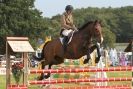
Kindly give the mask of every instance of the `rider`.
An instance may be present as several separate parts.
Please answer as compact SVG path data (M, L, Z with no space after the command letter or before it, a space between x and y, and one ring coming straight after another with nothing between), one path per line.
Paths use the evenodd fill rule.
M67 5L65 9L65 11L61 17L61 35L64 37L63 42L64 50L66 51L67 44L70 36L71 34L74 30L78 30L77 29L74 24L73 21L72 10L73 12L73 6L71 5Z
M73 22L73 15L72 17L73 6L71 5L67 5L65 9L65 11L61 17L61 36L63 36L64 37L63 42L64 50L65 52L67 48L67 44L69 40L69 38L73 32L74 31L78 31ZM90 50L88 49L87 55L87 59L83 62L86 63L87 63L90 58ZM98 48L97 46L96 48ZM98 52L99 54L99 51Z

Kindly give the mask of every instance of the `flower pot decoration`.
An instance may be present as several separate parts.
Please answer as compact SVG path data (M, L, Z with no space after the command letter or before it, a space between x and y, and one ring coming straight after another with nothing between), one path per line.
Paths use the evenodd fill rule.
M19 84L21 77L23 73L23 66L22 62L16 62L18 63L13 63L12 68L12 73L17 85Z

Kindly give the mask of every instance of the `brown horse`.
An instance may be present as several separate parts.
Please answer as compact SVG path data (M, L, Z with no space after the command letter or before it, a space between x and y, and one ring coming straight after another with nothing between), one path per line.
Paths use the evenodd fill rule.
M129 44L128 45L124 51L125 52L132 52L132 48L133 40L130 40Z
M63 63L65 58L70 59L78 59L83 56L88 54L88 52L89 48L91 53L94 49L96 49L97 46L91 46L91 40L93 37L96 38L99 43L102 43L103 39L101 30L101 26L100 22L96 20L97 21L90 21L88 22L84 25L76 32L73 35L72 41L68 44L67 49L65 52L63 46L61 43L59 39L59 38L53 40L49 42L44 46L41 54L41 58L36 58L34 57L36 60L41 61L42 67L43 70L46 65L48 65L49 67L50 70L51 68L52 67L50 66L55 65ZM49 72L48 74L44 76L44 74L42 73L39 79L42 80L44 77L47 78L51 75L50 74ZM86 59L87 63L89 59ZM99 61L98 59L97 62Z

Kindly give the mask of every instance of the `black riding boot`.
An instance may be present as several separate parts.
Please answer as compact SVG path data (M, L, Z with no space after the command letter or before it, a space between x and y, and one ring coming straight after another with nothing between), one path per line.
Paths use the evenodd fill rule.
M63 41L63 46L65 52L67 49L68 37L69 36L64 36Z

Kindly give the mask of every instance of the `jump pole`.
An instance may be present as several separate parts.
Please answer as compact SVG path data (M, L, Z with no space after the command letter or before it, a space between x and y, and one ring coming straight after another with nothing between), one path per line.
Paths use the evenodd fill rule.
M49 69L45 70L41 70L43 69L37 70L29 70L30 75L31 74L32 74L36 73L34 74L39 73L73 73L86 72L105 72L118 71L133 71L133 67L120 67L116 68L118 67L115 67L111 68L96 68L90 69L92 68L88 69L90 68L78 69L79 68L73 69L51 69L47 70Z
M102 79L104 78L99 78L91 79L93 78L83 79L72 79L58 80L48 80L39 81L37 80L33 81L29 81L27 82L31 85L38 84L53 84L66 83L73 83L86 82L105 82L118 81L132 81L133 78L129 77L125 77L127 78L108 78Z

